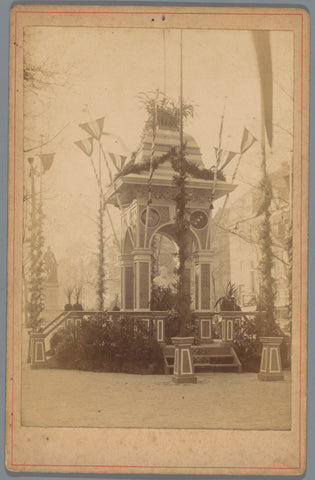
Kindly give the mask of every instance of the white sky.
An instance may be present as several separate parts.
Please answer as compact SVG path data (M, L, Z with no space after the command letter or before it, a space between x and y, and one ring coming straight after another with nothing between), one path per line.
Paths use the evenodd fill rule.
M24 105L25 123L25 149L38 145L41 133L46 141L67 125L54 141L44 148L45 152L55 151L56 155L53 166L44 176L44 209L47 215L46 234L58 260L77 243L85 245L90 252L95 250L97 193L93 172L89 160L72 142L87 136L77 124L105 116L104 130L118 134L131 151L138 146L146 115L137 98L138 93L164 89L164 68L166 75L166 94L176 100L179 95L179 30L165 30L165 59L162 29L119 29L71 27L26 27L24 34L26 60L53 71L64 72L59 78L66 79L65 85L25 95ZM208 167L214 163L213 147L217 145L220 120L225 102L225 117L222 141L222 148L239 151L242 132L245 125L259 140L260 134L260 95L258 71L251 34L247 31L212 31L184 30L183 38L184 99L196 105L194 118L187 123L184 130L194 136L201 149L204 163ZM267 152L270 169L276 169L282 161L291 159L292 136L283 130L293 131L292 105L293 77L293 32L271 32L274 87L274 142L272 153ZM234 194L235 198L248 187L244 182L254 183L258 179L260 158L259 141L243 157L237 181L239 185ZM231 164L228 175L235 166Z

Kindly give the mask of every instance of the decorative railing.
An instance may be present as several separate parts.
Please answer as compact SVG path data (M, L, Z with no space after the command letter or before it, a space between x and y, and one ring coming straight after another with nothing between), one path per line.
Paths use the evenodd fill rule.
M78 326L83 321L87 321L98 316L104 316L107 320L115 322L129 319L133 319L137 323L139 322L147 328L152 329L155 333L157 342L164 345L166 341L165 329L166 331L166 322L174 312L162 311L111 311L107 312L89 311L63 311L55 319L37 331L30 332L28 355L28 361L33 366L44 366L46 363L46 349L45 342L50 335L62 327ZM239 311L219 312L199 312L196 311L191 314L198 330L198 337L201 343L210 343L214 341L229 342L234 342L236 333L241 331L248 322L255 322L258 315L261 319L265 312L243 312Z
M247 312L241 311L222 311L220 312L193 312L193 317L198 326L199 336L201 343L206 343L207 341L220 340L224 342L234 342L236 334L245 329L251 321L252 324L256 322L257 318L264 319L266 311L251 311Z

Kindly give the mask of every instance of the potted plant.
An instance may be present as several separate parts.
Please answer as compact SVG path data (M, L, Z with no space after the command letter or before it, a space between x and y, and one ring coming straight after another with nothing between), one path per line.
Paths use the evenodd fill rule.
M74 292L76 299L76 303L72 306L73 310L79 311L83 311L83 307L80 302L80 298L82 291L82 285L79 285L74 288Z
M73 310L73 307L71 303L71 299L74 289L74 288L72 285L68 285L65 289L64 291L66 295L68 302L69 303L65 304L64 309L65 311L69 311Z
M225 295L219 298L216 302L214 306L214 310L219 304L220 308L220 311L241 311L241 309L239 305L238 306L236 302L237 286L233 283L229 282L226 288Z

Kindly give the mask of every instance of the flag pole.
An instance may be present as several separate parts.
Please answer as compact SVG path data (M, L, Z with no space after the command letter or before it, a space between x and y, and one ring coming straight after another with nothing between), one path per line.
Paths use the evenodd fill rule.
M113 222L109 211L107 203L105 201L104 208L106 212L113 232L113 233L115 240L116 246L117 246L120 251L121 249L120 244L118 240L117 234L115 230Z
M40 207L42 207L42 177L43 173L42 168L43 170L42 159L40 155L40 166L39 170L40 176L40 193L39 197ZM40 149L40 153L42 156L43 144L43 134L41 134L40 137L41 138L40 145L41 143Z
M225 197L224 203L222 207L220 215L218 220L215 222L213 230L213 236L214 238L215 231L215 227L219 225L220 225L221 220L228 201L229 200L230 192L228 192ZM240 152L238 161L234 171L233 174L231 181L231 184L235 184L234 183L236 177L236 174L238 170L242 156L242 152L241 154Z
M152 202L152 187L153 165L155 153L156 130L157 126L157 106L159 91L157 88L156 95L154 101L154 109L152 121L153 122L152 127L152 142L151 151L150 164L149 177L148 198L146 210L145 228L144 241L144 249L146 246L147 240L148 224L149 218L150 206Z
M181 162L181 175L183 175L183 142L183 90L183 33L181 28L180 33L180 140Z
M113 180L110 170L106 155L102 145L101 144L101 149L103 156L109 175L110 182L115 194L116 200L123 219L127 231L133 248L135 248L135 245L134 240L130 231L130 227L127 222L124 209L123 208L121 202L119 198L119 195L117 191L115 183Z
M226 98L228 97L225 97L223 109L221 119L219 134L219 138L218 149L216 155L216 161L214 173L213 183L211 191L210 202L208 214L208 224L206 240L206 248L209 246L210 249L211 240L212 216L213 204L217 181L217 176L218 166L220 158L220 151L222 142L222 138L224 119L226 103Z
M99 249L98 256L99 254L98 276L97 295L98 293L97 303L97 307L99 311L103 311L104 307L105 283L105 264L104 251L105 247L104 230L104 212L102 202L103 204L102 181L101 158L101 143L100 138L98 142L99 146L98 152L99 172L99 221L98 225L99 233L98 231L99 239Z
M162 30L163 36L163 57L164 62L163 75L163 92L166 96L166 42L165 33L165 29Z

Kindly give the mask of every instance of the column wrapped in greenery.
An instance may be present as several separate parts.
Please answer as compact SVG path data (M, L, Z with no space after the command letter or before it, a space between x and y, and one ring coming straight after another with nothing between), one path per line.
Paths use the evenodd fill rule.
M30 258L30 263L28 284L29 288L28 319L28 326L33 330L37 330L41 321L40 316L44 308L44 294L43 289L44 273L43 250L44 245L43 224L44 215L42 208L41 201L35 203L35 193L33 190L32 217L31 215L29 244ZM33 171L30 175L34 175Z
M97 298L97 310L102 311L104 310L105 280L105 258L104 249L105 245L104 232L104 210L102 207L101 202L100 204L98 215L98 250L97 254L98 258L97 267L97 288L96 292Z
M260 290L259 295L258 310L265 311L266 313L265 321L262 327L263 330L262 335L271 335L275 333L276 324L275 321L275 302L274 279L272 275L273 261L274 257L272 247L271 225L270 218L271 216L270 209L272 198L272 185L266 169L266 162L264 157L263 159L263 177L261 183L261 187L263 195L263 202L257 214L258 215L262 214L262 221L260 227L261 258L259 263L260 281Z
M177 238L179 250L179 259L178 276L177 293L175 303L175 307L179 315L180 323L180 336L185 336L187 324L191 322L192 318L191 311L191 299L187 289L185 266L187 258L187 246L188 240L189 222L186 217L187 193L187 176L185 166L185 147L183 146L180 150L177 166L173 161L174 168L179 172L175 174L173 180L177 188L177 192L175 196L176 206L176 215L175 219L177 230Z
M179 105L165 95L160 93L156 100L156 94L151 93L147 94L141 93L139 97L141 101L144 105L149 115L146 124L146 129L153 129L153 116L157 113L157 126L177 130L179 137L179 148L173 148L165 155L158 159L154 158L152 167L153 171L162 163L169 160L174 170L173 182L176 187L176 192L174 198L176 205L176 212L175 221L177 229L176 233L179 250L178 254L179 258L177 292L175 298L175 308L178 313L180 321L180 335L185 335L187 324L192 320L191 309L191 299L187 287L187 282L185 268L187 257L188 247L187 249L188 240L189 222L186 217L187 199L187 172L200 178L204 176L209 176L209 170L200 168L187 161L185 157L185 147L183 137L183 121L188 118L193 116L193 105L184 103L182 97ZM139 170L150 170L150 164L145 165L132 165L125 167L134 172L135 166ZM213 178L212 171L209 177Z

